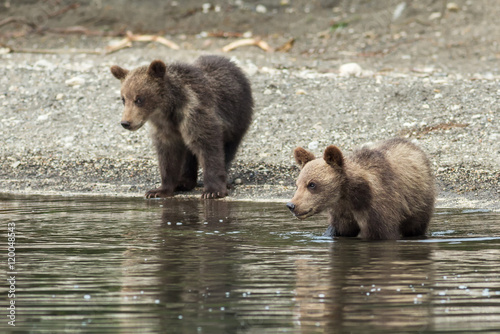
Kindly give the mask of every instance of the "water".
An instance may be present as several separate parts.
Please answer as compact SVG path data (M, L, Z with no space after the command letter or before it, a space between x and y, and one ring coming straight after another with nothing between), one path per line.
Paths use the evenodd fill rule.
M15 298L8 298L9 283L4 278L0 288L1 302L0 332L49 333L338 333L473 332L492 333L500 331L500 214L481 210L439 210L433 219L427 239L369 242L352 238L328 239L321 236L326 228L326 217L320 216L304 221L294 219L283 204L188 200L158 200L62 197L4 197L0 198L2 276L7 277L7 241L8 223L15 226ZM9 311L6 307L11 300L15 301L15 327L8 326Z

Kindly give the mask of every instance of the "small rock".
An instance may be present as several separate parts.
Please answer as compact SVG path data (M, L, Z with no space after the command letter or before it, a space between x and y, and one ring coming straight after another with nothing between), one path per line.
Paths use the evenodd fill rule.
M19 161L17 161L13 163L12 162L11 166L14 170L16 168L22 163Z
M446 5L448 11L453 12L457 12L461 9L460 8L456 3L451 2Z
M68 136L63 138L62 137L62 141L67 144L70 143L72 143L74 139L74 137L72 136Z
M341 65L339 68L339 72L340 76L354 76L359 77L362 73L362 69L360 65L356 63L348 63Z
M243 68L247 75L251 76L255 75L258 71L258 67L256 65L252 63L249 63L245 65L244 64Z
M297 95L305 95L307 94L305 90L301 89L297 89L295 93Z
M256 12L258 13L265 14L267 12L267 8L263 5L260 4L256 6Z
M401 3L397 5L393 13L393 17L392 20L395 21L399 18L406 8L406 2L401 2Z
M432 20L430 21L435 20L441 18L441 13L439 12L435 12L433 13L429 16L429 20Z
M271 95L272 94L272 90L268 89L264 89L266 90L262 93L265 95Z
M308 144L308 148L312 150L317 149L319 145L319 142L317 141L313 141Z
M46 119L47 121L50 115L50 113L48 114L46 114L38 116L37 121L42 122L46 121Z
M49 68L54 68L55 66L54 64L44 59L40 59L33 65L36 67L41 67L51 69Z
M242 184L242 179L240 178L238 178L234 180L234 184L238 185Z
M56 95L56 100L62 100L64 98L64 94L60 93Z
M75 87L76 86L80 86L84 84L85 83L85 79L82 78L77 76L67 80L65 82L66 85Z
M206 14L207 13L208 13L211 7L211 4L209 3L204 3L202 6L202 12Z

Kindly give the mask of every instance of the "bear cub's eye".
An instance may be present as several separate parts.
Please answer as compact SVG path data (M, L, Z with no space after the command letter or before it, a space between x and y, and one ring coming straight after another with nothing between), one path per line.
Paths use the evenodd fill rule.
M316 184L313 182L309 182L307 186L307 188L311 189L315 189L316 188Z
M134 101L135 104L139 106L143 104L143 99L141 97L137 97Z

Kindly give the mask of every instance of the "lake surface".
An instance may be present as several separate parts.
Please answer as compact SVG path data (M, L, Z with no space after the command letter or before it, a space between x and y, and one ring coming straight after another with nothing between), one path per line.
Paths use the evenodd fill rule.
M0 196L0 211L3 277L15 276L15 298L8 298L10 283L4 278L0 288L2 304L0 332L51 333L338 333L472 332L500 333L500 214L479 210L437 210L426 239L372 242L351 238L332 239L321 237L326 227L326 216L313 217L305 221L294 220L283 203L204 201L193 199L148 200L127 198ZM9 226L15 228L15 264L11 269L7 265L7 235ZM15 327L10 326L8 303L15 300Z

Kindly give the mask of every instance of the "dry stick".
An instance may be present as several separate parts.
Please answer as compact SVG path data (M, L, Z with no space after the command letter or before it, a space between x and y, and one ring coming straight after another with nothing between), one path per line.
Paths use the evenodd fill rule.
M287 52L291 50L295 42L295 38L290 38L289 40L282 45L275 49L275 51L282 52Z
M95 54L100 55L104 53L102 52L97 50L83 49L30 49L28 48L14 49L10 47L6 47L13 53L24 53L47 54Z
M127 36L131 41L148 42L150 41L157 42L175 50L179 50L180 48L177 44L161 36L155 35L135 35L133 34L129 31L126 32Z
M37 26L33 23L29 22L24 18L20 17L9 17L0 21L0 27L11 23L19 22L29 26L32 28L34 28Z
M18 22L27 25L33 29L37 28L36 24L27 20L26 18L22 17L8 17L0 21L0 27L8 24ZM48 19L49 18L53 18L57 16L61 15L73 9L77 9L80 5L76 3L73 4L69 5L53 13L47 14Z
M55 12L48 14L48 18L52 18L63 14L73 9L80 7L80 4L76 3L74 3L72 4L67 6Z
M175 50L179 50L181 48L177 44L163 37L155 35L136 35L127 30L126 37L114 45L106 47L106 54L110 54L119 50L127 47L131 47L133 41L146 42L157 42Z
M61 28L49 28L44 31L46 31L51 33L60 34L80 34L88 36L117 36L122 34L124 33L114 32L106 32L98 30L90 30L83 26L71 26L73 27Z
M233 42L223 47L222 50L224 52L228 52L233 50L239 47L246 46L257 46L265 51L270 52L272 51L272 48L264 41L259 39L251 38L249 39L244 39Z

